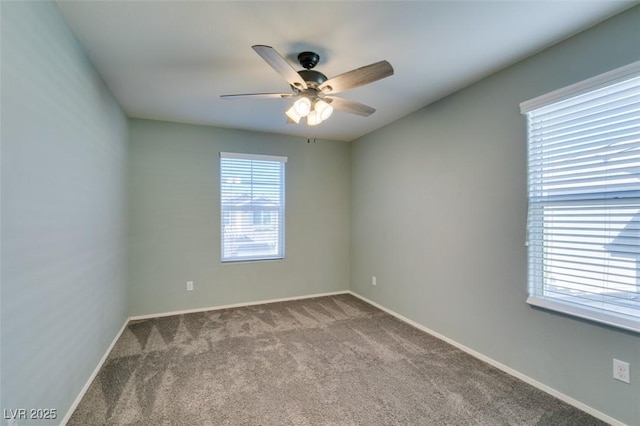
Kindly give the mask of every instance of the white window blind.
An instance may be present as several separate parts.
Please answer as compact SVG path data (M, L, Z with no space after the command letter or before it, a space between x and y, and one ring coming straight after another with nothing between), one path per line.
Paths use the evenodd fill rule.
M268 156L220 152L221 231L221 258L222 262L257 260L284 259L285 178L285 169L286 157Z
M640 331L640 62L521 104L521 110L528 118L528 189L529 209L528 232L529 292L528 303L541 307L635 331Z

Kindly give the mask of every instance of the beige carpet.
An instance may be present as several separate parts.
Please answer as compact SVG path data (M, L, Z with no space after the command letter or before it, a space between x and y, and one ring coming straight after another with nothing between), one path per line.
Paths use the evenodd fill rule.
M130 323L70 420L69 425L391 425L596 425L602 422L476 359L449 345L404 323L350 295L334 296L159 318Z

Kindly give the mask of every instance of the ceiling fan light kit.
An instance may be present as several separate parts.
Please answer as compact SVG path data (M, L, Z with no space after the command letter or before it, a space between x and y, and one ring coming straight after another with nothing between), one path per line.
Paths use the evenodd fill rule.
M255 45L251 47L276 71L289 83L293 93L260 93L229 95L221 95L225 99L250 98L261 98L265 99L284 98L297 98L291 106L284 114L290 122L300 123L304 117L308 126L315 126L328 119L335 109L341 111L367 117L375 112L375 108L337 96L333 94L362 86L392 75L394 71L389 62L385 61L378 62L346 72L330 79L320 72L312 69L318 64L320 58L317 53L307 51L300 53L297 57L304 70L296 71L273 47L262 45Z
M294 102L291 108L285 112L286 116L294 122L299 123L301 119L306 117L308 125L316 125L330 117L333 111L333 107L326 102L320 99L318 99L312 102L307 96L302 96Z

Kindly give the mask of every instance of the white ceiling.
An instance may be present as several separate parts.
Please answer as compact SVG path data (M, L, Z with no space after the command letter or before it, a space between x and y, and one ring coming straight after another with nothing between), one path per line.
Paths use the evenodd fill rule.
M594 0L580 1L398 1L382 2L346 1L282 2L270 1L250 2L140 1L80 2L58 1L60 10L127 115L136 117L349 141L366 134L634 5L637 1ZM289 85L250 48L255 44L271 45L300 70L295 56L302 51L311 50L320 54L320 62L315 69L330 77L386 58L394 66L395 75L340 95L374 107L378 110L368 118L339 112L318 126L286 124L284 112L292 101L288 99L224 100L219 95L258 92L290 92Z

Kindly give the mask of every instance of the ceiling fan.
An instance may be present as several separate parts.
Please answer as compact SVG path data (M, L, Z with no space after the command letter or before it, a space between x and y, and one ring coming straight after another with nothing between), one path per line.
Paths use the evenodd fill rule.
M305 117L308 125L316 125L329 118L334 109L362 116L368 116L375 112L375 108L334 95L341 92L359 87L393 75L394 71L390 63L385 60L349 71L329 79L322 73L313 69L321 59L317 53L307 51L300 53L297 57L303 70L297 71L272 47L264 45L251 46L272 68L284 77L292 89L292 93L261 93L222 95L224 99L251 98L261 98L265 99L280 98L296 98L296 100L285 114L289 122L298 123Z

